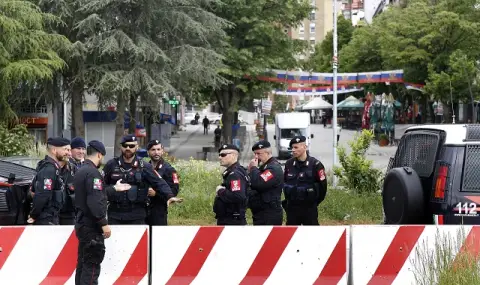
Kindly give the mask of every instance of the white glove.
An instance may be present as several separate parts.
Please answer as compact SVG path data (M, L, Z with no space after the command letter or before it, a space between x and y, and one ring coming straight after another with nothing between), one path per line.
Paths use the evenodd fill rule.
M224 187L220 185L221 186L217 186L216 188L216 192L218 195L218 191L222 189L225 189L225 187Z

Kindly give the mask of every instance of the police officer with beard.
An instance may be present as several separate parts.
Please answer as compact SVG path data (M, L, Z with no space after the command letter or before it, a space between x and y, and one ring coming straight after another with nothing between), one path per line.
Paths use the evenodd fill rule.
M32 182L32 186L31 190L33 198L32 207L29 217L28 222L37 225L59 225L59 213L64 204L64 192L65 182L61 174L61 167L60 162L64 162L68 160L70 149L70 140L63 138L57 137L47 139L47 148L48 154L43 160L39 162L36 169L37 173Z
M235 145L225 144L219 150L220 165L226 167L226 169L223 173L223 183L216 188L216 196L214 201L213 210L216 215L217 225L246 225L246 216L245 218L247 200L246 193L249 185L247 171L238 162L239 149Z
M105 188L103 182L103 177L98 169L101 165L106 152L104 145L98 141L94 140L89 142L87 153L88 156L83 166L79 169L74 178L73 183L76 190L76 196L75 205L77 212L75 227L75 231L78 241L78 252L75 279L75 285L98 284L98 279L105 253L105 248L104 239L111 237L111 231L106 219L107 205L107 193L121 193L130 189L130 185L121 183L119 179L114 187L110 186Z
M74 176L77 171L82 165L84 161L85 157L85 153L86 145L85 140L79 137L74 137L71 141L70 145L71 149L70 151L69 160L61 163L62 167L62 175L66 184L64 191L65 202L63 207L60 212L59 217L60 225L75 225L75 201L75 193L73 184L73 180Z
M288 159L285 165L284 178L284 191L285 199L282 204L286 212L287 218L286 225L318 225L318 206L325 198L327 190L327 180L324 165L318 160L307 153L306 136L296 136L289 142L292 149L293 158Z
M163 159L164 149L159 140L151 140L147 145L147 150L150 158L150 162L159 175L162 177L169 186L175 196L177 196L179 191L179 180L177 172L174 167ZM152 188L149 188L148 193L150 200L150 205L147 219L147 223L152 226L157 225L168 225L168 211L167 200L165 196L158 196Z
M255 154L255 158L251 160L248 168L251 186L251 190L248 194L248 205L252 212L254 225L282 225L283 221L283 210L281 204L281 197L284 178L284 174L281 166L277 160L272 155L271 145L268 141L262 140L253 145L252 150Z
M104 168L105 182L108 185L113 185L120 179L132 186L131 189L125 192L114 192L108 195L109 206L108 213L109 224L145 224L147 215L146 210L148 199L148 188L151 187L155 190L155 195L164 196L167 201L167 206L175 202L181 202L183 199L176 198L168 185L152 167L152 165L135 156L138 148L137 138L132 135L126 135L122 138L121 145L122 156L114 158L107 162Z

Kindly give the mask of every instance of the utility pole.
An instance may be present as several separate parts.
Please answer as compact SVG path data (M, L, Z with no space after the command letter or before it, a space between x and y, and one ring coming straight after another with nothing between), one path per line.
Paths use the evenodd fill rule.
M337 154L337 83L338 55L337 47L338 43L337 26L337 0L333 0L333 60L333 115L332 124L333 136L332 140L333 144L333 159L332 170L336 167ZM333 178L333 186L336 187L337 183L337 178L335 175Z

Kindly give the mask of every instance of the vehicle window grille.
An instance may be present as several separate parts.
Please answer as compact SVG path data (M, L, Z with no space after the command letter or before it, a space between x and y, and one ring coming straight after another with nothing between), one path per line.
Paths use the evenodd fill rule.
M434 202L440 202L440 203L445 201L445 197L448 197L448 193L451 187L451 181L450 177L451 169L451 164L445 161L437 161L435 169L435 174L432 185L431 197L431 201ZM444 198L436 198L435 195L436 182L439 174L438 170L441 166L445 166L448 168L445 186L444 192L445 190Z
M394 157L390 157L389 160L389 161L386 172L387 173L391 170L394 164Z
M430 177L434 170L437 153L440 141L440 137L438 133L422 132L413 132L405 134L400 143L395 156L393 167L412 167L420 177Z
M9 207L7 199L7 190L5 189L0 189L0 212L9 212Z
M462 184L462 191L475 192L480 192L480 145L466 145L465 156Z
M480 141L480 124L476 124L472 125L467 125L466 134L466 141Z

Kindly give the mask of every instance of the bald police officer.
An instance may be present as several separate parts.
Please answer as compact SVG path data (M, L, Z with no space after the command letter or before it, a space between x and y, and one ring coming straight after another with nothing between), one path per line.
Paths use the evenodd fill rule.
M306 136L296 136L290 142L290 147L292 150L293 157L288 160L285 165L284 178L284 191L285 199L282 203L287 215L287 225L318 225L318 205L325 199L327 188L327 180L324 165L318 160L307 153Z
M281 204L281 197L284 179L284 174L281 165L272 155L271 145L267 140L262 140L253 145L252 150L256 156L251 161L248 168L250 181L251 185L251 189L248 193L248 207L252 210L253 222L254 225L282 225L283 221L283 210Z
M59 213L63 206L65 200L64 194L65 182L61 174L61 161L68 161L70 150L70 140L63 138L57 137L47 139L47 149L48 153L43 160L39 162L36 169L37 173L32 182L31 192L33 192L33 201L28 223L32 223L36 225L59 225Z
M225 144L219 148L220 165L227 169L223 172L223 183L216 188L216 196L214 201L213 210L216 215L217 225L246 225L246 216L245 218L247 199L246 194L249 182L248 181L248 175L245 168L243 168L238 162L239 150L235 145Z
M104 239L110 237L111 231L108 225L106 217L107 209L107 192L120 192L130 190L130 185L118 182L114 187L105 187L101 173L98 169L101 165L106 152L104 145L98 141L94 140L89 142L87 149L87 157L83 165L77 172L74 177L73 182L76 193L75 205L77 214L76 218L75 229L76 235L79 242L75 280L75 285L85 285L98 284L98 279L105 253Z

